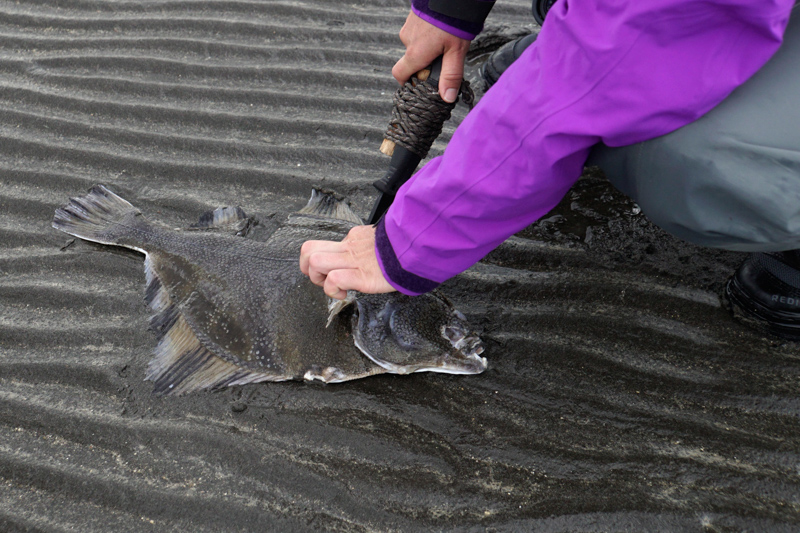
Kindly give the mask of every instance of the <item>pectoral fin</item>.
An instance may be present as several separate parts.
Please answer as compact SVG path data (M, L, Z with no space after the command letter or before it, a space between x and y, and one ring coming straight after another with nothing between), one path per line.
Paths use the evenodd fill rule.
M188 229L193 230L217 230L232 233L239 236L246 236L250 229L257 224L256 220L252 217L248 217L241 207L238 206L234 207L221 207L203 214L200 218L197 223L191 225Z

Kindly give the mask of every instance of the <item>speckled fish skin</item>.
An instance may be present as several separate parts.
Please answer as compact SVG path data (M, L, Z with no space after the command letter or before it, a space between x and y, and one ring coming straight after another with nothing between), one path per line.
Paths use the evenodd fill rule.
M360 302L361 294L353 298L357 307L341 313L326 326L328 318L327 297L297 268L301 244L310 239L339 240L360 219L331 195L315 194L305 209L294 215L264 243L222 233L174 230L147 220L140 211L101 185L93 187L86 197L76 198L56 212L53 227L86 240L128 247L146 253L145 268L148 279L146 299L156 312L150 323L160 337L155 357L148 367L147 378L154 382L156 393L169 394L248 383L294 379L317 379L328 382L344 381L387 372L404 373L426 370L460 373L477 373L486 368L486 361L479 356L482 346L461 315L437 295L414 300L412 315L420 311L433 326L418 336L408 328L407 312L395 312L412 304L401 294L372 296ZM364 330L358 337L371 339L357 346L351 328ZM444 342L458 329L461 343ZM381 314L386 320L369 320L362 317Z

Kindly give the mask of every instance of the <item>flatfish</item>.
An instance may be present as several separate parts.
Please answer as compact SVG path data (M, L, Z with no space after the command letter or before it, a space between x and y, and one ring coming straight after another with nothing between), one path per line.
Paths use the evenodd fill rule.
M157 394L177 394L266 381L319 380L330 383L351 380L378 374L429 371L459 374L478 374L486 368L482 342L459 311L439 292L411 298L398 293L370 295L351 292L343 302L330 300L298 268L300 245L308 239L338 240L362 220L334 193L314 191L307 205L262 243L238 235L248 220L241 208L221 208L202 216L200 222L183 231L147 220L140 210L102 185L96 185L83 197L73 199L56 211L52 227L87 241L129 248L143 253L146 278L145 299L154 311L150 325L159 338L155 353L147 368L145 379L152 381Z

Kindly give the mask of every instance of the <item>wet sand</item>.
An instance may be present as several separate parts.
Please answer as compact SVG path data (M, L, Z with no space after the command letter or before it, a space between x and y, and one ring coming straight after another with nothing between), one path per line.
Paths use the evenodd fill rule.
M744 256L694 247L664 234L591 168L555 212L500 247L476 267L444 285L444 290L481 330L491 367L481 376L418 375L377 377L336 385L292 383L263 384L173 398L153 397L143 375L156 341L148 326L141 255L72 240L49 227L55 208L97 183L106 183L154 219L184 227L217 205L240 205L261 222L251 238L263 237L320 186L346 194L361 213L368 214L373 188L389 161L377 151L391 111L391 68L402 49L396 35L407 13L404 2L309 2L32 0L0 3L0 531L744 531L796 531L800 524L800 347L758 335L732 319L719 298L725 281ZM533 28L527 1L501 1L490 17L490 35L510 35L522 20ZM440 154L465 108L460 107L431 154Z

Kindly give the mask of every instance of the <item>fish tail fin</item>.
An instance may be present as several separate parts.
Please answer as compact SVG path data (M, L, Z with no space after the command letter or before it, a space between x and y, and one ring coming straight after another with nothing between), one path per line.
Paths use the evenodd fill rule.
M140 214L140 211L128 202L112 192L103 185L95 185L90 189L88 194L82 197L72 198L68 204L56 210L52 225L56 229L83 239L104 244L117 244L117 235L109 230L118 226L124 220Z

